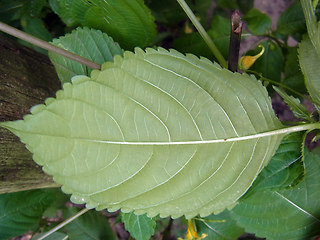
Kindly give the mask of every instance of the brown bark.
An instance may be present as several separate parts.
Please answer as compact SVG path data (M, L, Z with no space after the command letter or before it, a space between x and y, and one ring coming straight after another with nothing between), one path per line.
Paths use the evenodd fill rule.
M22 119L24 115L29 113L30 107L37 104L43 103L44 99L48 97L53 96L60 87L60 83L53 67L48 57L33 50L19 44L14 40L0 35L0 121L8 121ZM53 187L58 186L52 181L52 177L45 174L41 169L32 159L32 155L19 140L18 138L9 131L0 127L0 193L9 192L48 187Z

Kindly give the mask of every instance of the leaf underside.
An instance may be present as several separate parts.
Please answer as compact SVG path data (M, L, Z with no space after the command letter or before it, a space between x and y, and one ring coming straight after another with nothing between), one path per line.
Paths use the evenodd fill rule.
M19 136L33 154L34 161L43 166L44 171L53 176L56 182L62 184L62 191L72 194L71 200L76 203L86 203L88 208L105 209L115 211L121 208L123 212L134 211L137 215L146 213L151 217L160 214L161 217L171 216L175 218L184 215L189 218L199 214L203 216L220 212L228 207L232 207L251 185L258 174L268 162L280 143L283 135L278 135L226 142L225 139L253 135L281 128L281 124L275 116L266 89L254 78L245 74L233 73L204 58L199 59L193 55L183 55L173 50L169 52L163 49L149 49L145 52L137 48L135 53L125 52L124 57L116 56L113 61L103 64L101 71L93 70L90 78L82 76L74 77L72 83L65 83L63 89L57 92L56 99L51 98L46 100L46 105L38 105L31 109L32 115L25 116L23 120L1 124Z

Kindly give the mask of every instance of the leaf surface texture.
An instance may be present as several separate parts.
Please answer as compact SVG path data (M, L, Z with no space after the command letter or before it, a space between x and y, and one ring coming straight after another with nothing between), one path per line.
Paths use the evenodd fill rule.
M19 136L33 154L34 161L43 166L44 171L54 176L55 181L63 185L62 191L72 194L71 200L76 203L86 203L88 208L107 209L114 211L120 208L125 212L135 211L138 215L147 213L150 218L156 215L177 217L184 215L189 218L199 214L203 216L223 211L227 207L231 207L248 189L258 174L271 158L282 139L282 134L261 137L256 134L283 128L272 109L266 89L253 77L230 72L204 58L199 59L193 55L183 55L173 50L169 52L163 49L149 49L145 52L137 48L135 53L125 52L124 57L116 56L113 61L103 64L101 71L96 70L92 71L91 77L79 76L73 78L73 83L66 83L63 90L57 92L56 99L46 99L46 105L38 105L31 110L32 114L19 121L0 124L9 129ZM252 136L248 139L240 137Z

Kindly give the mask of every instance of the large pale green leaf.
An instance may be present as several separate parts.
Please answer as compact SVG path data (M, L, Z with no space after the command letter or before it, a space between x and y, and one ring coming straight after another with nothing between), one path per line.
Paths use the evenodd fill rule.
M116 56L113 62L103 64L102 71L94 70L90 78L85 76L74 77L73 82L64 84L64 90L58 91L56 99L51 98L46 100L46 105L38 105L31 110L32 114L19 121L0 123L18 135L32 153L35 161L43 167L44 171L53 176L55 181L63 185L63 191L72 194L71 200L76 203L86 203L88 208L107 209L114 211L120 208L125 212L134 211L138 214L146 213L151 217L156 215L178 217L185 214L188 219L198 214L205 216L213 212L217 213L233 205L247 190L263 167L267 164L277 148L286 129L276 130L283 127L273 112L266 89L255 78L245 74L233 73L203 58L199 59L193 55L185 56L173 50L169 52L163 49L149 49L145 52L137 48L135 53L125 52L124 57Z
M122 221L124 224L126 229L134 239L139 240L149 240L152 235L154 235L154 233L156 225L156 221L153 219L145 215L140 215L138 216L132 212L128 213L122 213L121 216Z
M320 67L319 69L320 63L320 58L317 53L314 46L313 45L309 38L305 38L307 39L302 40L299 46L298 53L299 51L299 60L300 66L305 78L305 83L308 91L313 100L316 101L317 105L316 106L320 113Z
M8 193L0 195L0 240L9 239L13 237L18 236L30 230L34 230L38 227L43 213L47 207L51 204L54 199L55 195L55 190L34 190L30 191L25 191L14 193Z
M78 28L71 33L59 38L53 40L53 44L78 55L88 59L96 63L101 64L107 61L112 61L115 55L122 55L123 51L118 44L113 41L113 39L106 34L101 32L100 30L89 29L85 27L86 28ZM84 65L60 55L52 52L49 52L50 59L54 65L60 80L63 83L70 82L72 77L76 75L86 75L90 73L92 69L87 69Z
M313 154L306 151L305 161L306 169L306 178L293 188L289 189L273 191L271 190L263 191L259 191L242 201L232 210L232 214L240 225L250 232L254 232L258 237L265 237L269 240L288 239L293 240L310 239L320 233L320 174L320 161L319 156Z
M155 36L156 32L156 26L150 11L144 4L143 0L89 0L49 0L50 4L52 8L62 19L68 26L86 26L101 30L114 38L123 47L127 49L132 49L137 46L144 47L150 44Z

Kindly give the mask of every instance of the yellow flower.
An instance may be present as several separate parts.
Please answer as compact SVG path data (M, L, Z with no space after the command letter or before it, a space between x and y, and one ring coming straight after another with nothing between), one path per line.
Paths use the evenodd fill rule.
M195 229L194 225L192 220L188 220L188 228L187 232L186 237L185 239L179 238L177 239L180 240L199 240L203 239L209 235L203 233L200 238L196 230Z
M260 52L260 53L256 54L258 55L252 56L244 56L239 59L238 66L239 69L245 71L249 69L254 63L257 59L263 55L264 51L264 47L261 45L257 46L262 48Z

